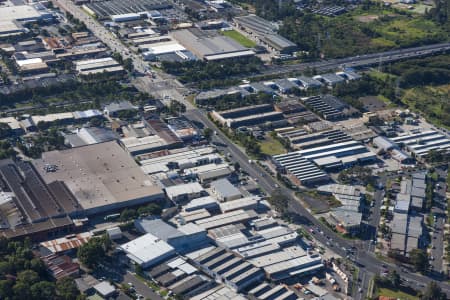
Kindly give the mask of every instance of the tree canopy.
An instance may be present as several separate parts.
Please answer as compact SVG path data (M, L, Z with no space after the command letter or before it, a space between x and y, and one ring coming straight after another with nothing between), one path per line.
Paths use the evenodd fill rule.
M274 207L275 210L281 213L285 213L287 211L288 205L288 199L280 192L282 191L278 189L276 190L275 190L269 198L268 200L270 204Z
M446 300L447 298L447 296L446 295L435 281L433 281L429 283L426 289L421 298L421 300Z
M77 256L81 263L82 263L88 267L92 268L96 266L105 258L106 254L110 247L111 243L107 235L104 235L100 237L94 237L90 239L87 243L78 248Z
M413 249L410 253L410 261L418 271L423 272L427 270L429 265L429 262L428 257L425 251L421 249Z
M83 299L72 278L68 277L61 280L55 283L49 276L42 260L33 256L31 249L31 244L28 239L22 242L16 241L9 241L0 237L0 299L9 300L22 300L26 299L41 300L78 300Z

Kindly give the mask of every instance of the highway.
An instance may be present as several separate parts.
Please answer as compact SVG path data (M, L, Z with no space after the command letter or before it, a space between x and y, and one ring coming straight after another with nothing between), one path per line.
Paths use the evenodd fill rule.
M261 71L261 75L280 75L295 72L300 72L309 69L314 69L319 72L345 67L363 67L389 63L396 61L432 55L434 54L446 52L450 50L450 43L444 43L394 50L370 54L362 55L339 59L334 59L315 62L302 63L286 65L272 65Z

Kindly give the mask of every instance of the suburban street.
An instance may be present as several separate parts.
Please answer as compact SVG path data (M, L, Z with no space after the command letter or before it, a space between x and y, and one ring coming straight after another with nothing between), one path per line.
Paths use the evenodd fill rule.
M447 171L441 168L435 168L438 175L438 182L435 187L434 204L432 211L433 216L437 216L434 222L434 233L433 231L432 236L431 245L432 243L431 255L433 259L431 263L434 272L441 272L443 269L444 245L444 226L446 222L445 216L446 204L446 181Z

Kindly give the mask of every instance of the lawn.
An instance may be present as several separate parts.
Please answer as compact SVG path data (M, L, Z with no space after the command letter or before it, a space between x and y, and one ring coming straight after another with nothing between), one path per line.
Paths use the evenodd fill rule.
M384 72L379 71L375 69L372 69L369 73L368 71L369 76L374 78L377 79L384 81L390 78L391 77L398 77L394 75Z
M285 153L286 151L282 144L277 140L271 137L267 137L264 141L260 142L261 152L265 154L270 156Z
M407 89L405 91L401 100L411 108L416 111L422 112L429 120L438 125L450 128L450 123L448 120L450 109L450 83L449 85L433 86L429 86Z
M419 300L419 297L409 294L399 290L393 290L386 288L379 288L377 294L381 296L385 296L403 300Z
M257 44L253 41L249 39L240 33L234 30L229 30L227 31L223 31L222 34L234 40L243 46L248 48L252 48L256 46Z
M381 35L386 45L388 45L388 41L390 41L401 46L410 44L426 38L427 39L431 39L436 38L444 32L434 23L421 17L416 17L411 19L404 17L396 17L388 21L380 22L376 22L373 27L374 31ZM378 40L378 44L382 41Z

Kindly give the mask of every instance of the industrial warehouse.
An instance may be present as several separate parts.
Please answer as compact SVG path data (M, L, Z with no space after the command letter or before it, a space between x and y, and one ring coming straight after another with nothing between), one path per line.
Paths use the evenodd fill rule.
M136 163L120 146L116 141L89 145L61 151L46 152L41 159L34 161L34 165L46 182L51 182L57 180L63 181L82 207L86 214L91 214L109 211L131 205L141 204L164 199L163 191L148 179Z
M320 146L317 146L285 154L273 156L273 159L278 166L294 176L300 183L308 185L314 183L320 182L327 180L327 176L320 169L330 170L337 170L351 166L356 164L372 162L376 161L376 154L367 149L362 143L352 140Z
M171 32L172 37L185 47L187 49L196 55L197 57L207 61L220 60L224 59L246 57L255 55L255 52L242 46L235 41L225 36L218 35L209 36L204 32L199 29L185 29L183 30L175 31Z
M101 1L91 2L84 5L87 9L100 19L110 17L114 20L118 21L123 20L133 20L141 18L141 14L142 15L154 10L167 9L173 7L170 3L164 0L147 0L127 1L110 0L106 1Z
M116 61L112 58L108 57L106 58L96 59L77 61L74 62L76 70L80 75L86 75L100 73L124 73L124 68Z
M268 21L262 18L255 15L246 15L248 16L237 17L233 20L236 25L244 30L250 34L255 36L261 42L271 48L281 53L286 53L293 52L297 48L296 44L281 36L276 33L277 27Z

